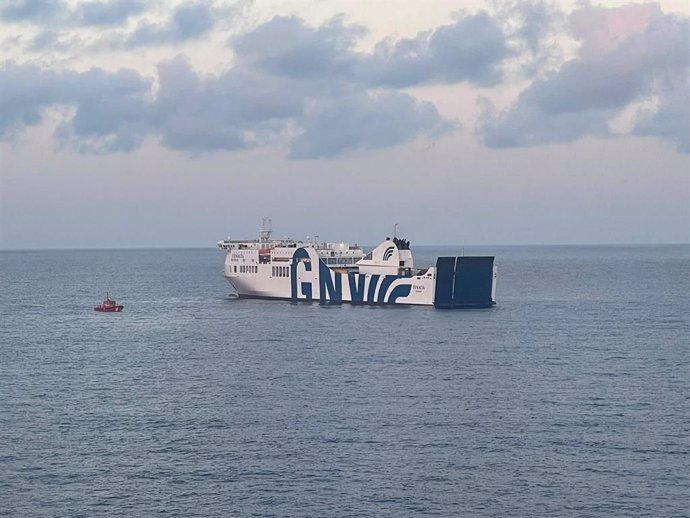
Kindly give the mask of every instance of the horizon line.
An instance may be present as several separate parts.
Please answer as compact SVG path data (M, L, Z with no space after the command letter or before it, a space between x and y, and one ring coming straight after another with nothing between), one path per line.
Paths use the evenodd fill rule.
M461 248L474 247L484 248L491 247L504 247L508 248L531 247L640 247L671 246L690 246L690 242L649 242L647 243L554 243L498 244L426 244L412 245L412 248L416 247L457 247ZM205 250L216 249L216 246L208 245L210 246L141 246L101 247L50 247L6 248L0 247L0 252L39 252L44 251L48 252L53 251L119 251L174 250ZM362 245L363 248L372 248L377 245Z

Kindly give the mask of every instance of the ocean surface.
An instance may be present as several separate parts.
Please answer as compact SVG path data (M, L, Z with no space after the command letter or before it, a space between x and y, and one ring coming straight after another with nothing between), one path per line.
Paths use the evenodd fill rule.
M286 516L348 516L690 517L690 246L629 247L546 247L466 248L465 253L495 254L499 270L497 307L483 310L341 306L235 299L221 273L224 254L213 249L0 252L0 516L19 517L163 516L167 517ZM413 248L418 265L431 265L437 255L458 254L459 248ZM126 307L120 315L93 312L106 289Z

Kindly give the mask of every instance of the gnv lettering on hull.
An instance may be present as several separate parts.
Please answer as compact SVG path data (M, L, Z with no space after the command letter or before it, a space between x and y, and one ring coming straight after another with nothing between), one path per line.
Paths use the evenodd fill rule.
M304 300L308 302L313 302L313 284L318 282L319 288L319 299L321 303L339 304L343 302L342 274L331 270L324 262L318 259L318 275L309 282L302 281L298 271L301 264L303 273L316 273L312 268L312 259L307 249L299 248L294 251L291 267L291 297L293 301ZM411 284L402 284L390 289L391 285L401 277L394 275L388 275L384 276L379 286L380 275L373 274L369 277L365 274L352 273L347 273L349 290L352 303L396 303L397 299L409 296L412 288ZM389 290L390 294L387 301L386 300ZM367 277L370 281L367 287Z
M291 279L291 297L293 301L297 301L299 297L297 296L298 273L298 267L301 263L305 271L310 272L312 271L311 259L306 249L302 248L298 248L294 253L292 262L290 275ZM306 301L311 302L312 300L312 284L309 282L301 282L300 285L302 295L304 295Z

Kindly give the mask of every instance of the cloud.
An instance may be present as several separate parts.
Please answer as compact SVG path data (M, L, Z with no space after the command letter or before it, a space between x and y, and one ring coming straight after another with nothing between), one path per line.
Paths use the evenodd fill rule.
M408 87L426 83L456 83L462 81L468 81L481 85L493 85L501 81L500 63L510 55L505 36L496 20L484 11L476 15L460 15L454 24L439 27L432 31L422 32L414 38L400 40L396 42L385 41L377 45L373 56L365 65L369 83L381 86Z
M656 111L641 111L632 133L639 136L653 136L672 142L678 151L684 153L690 153L690 82L687 75L677 79L678 84L670 89L663 95Z
M114 0L109 2L103 1L96 1L80 4L77 9L78 17L83 25L95 26L117 24L123 23L131 16L140 14L146 10L146 3L142 0Z
M239 149L285 141L293 158L333 157L355 149L374 149L396 145L422 134L434 136L453 129L453 125L440 116L432 104L419 102L407 94L391 92L368 93L363 90L353 90L347 95L314 89L311 84L288 78L275 78L253 70L231 69L219 75L204 77L195 72L184 58L179 57L158 66L159 87L154 98L151 81L130 70L111 72L95 69L83 73L46 71L30 65L8 65L0 70L0 140L14 140L25 127L40 124L46 109L61 106L70 108L59 124L55 136L60 144L83 153L107 153L137 149L148 135L158 139L168 148L194 153Z
M133 150L141 143L146 131L146 116L151 83L134 72L126 70L111 72L95 69L84 72L42 70L32 65L22 65L6 64L0 71L0 140L14 140L26 126L35 126L41 123L46 109L53 107L67 106L72 108L72 114L61 122L56 133L57 139L62 145L76 147L80 152L93 153L102 153Z
M656 136L663 139L683 140L681 124L672 121L666 107L676 104L678 81L669 81L674 76L687 77L690 62L688 54L688 19L663 14L654 3L609 9L588 6L573 13L570 18L574 35L582 42L577 57L564 63L560 69L536 80L521 93L517 101L501 113L489 106L485 107L479 122L478 132L483 141L491 147L514 147L538 145L553 142L569 142L587 135L609 135L608 123L627 106L656 95L660 97L660 112L655 115L646 114L646 123L639 123L636 133Z
M86 72L71 75L62 87L69 93L67 100L76 107L74 115L60 124L56 132L56 136L61 144L74 148L83 153L103 154L118 151L130 151L138 148L149 130L148 112L150 108L151 100L150 96L151 82L133 71L125 69L112 73L97 69L92 69Z
M374 149L393 146L409 140L420 134L437 135L452 129L452 124L442 118L431 103L420 103L407 94L393 93L370 94L363 90L354 90L347 93L319 89L311 83L292 78L270 76L252 69L234 69L217 76L202 78L193 71L186 60L179 58L159 66L160 89L154 105L156 127L160 128L162 141L167 147L196 153L222 149L241 149L285 139L290 147L290 157L304 159L334 157L355 149Z
M234 66L217 74L201 75L182 56L159 64L157 87L154 94L152 81L132 71L107 72L98 68L85 73L69 71L44 71L32 66L12 65L0 70L0 82L6 90L7 107L0 110L0 139L16 138L23 127L38 124L47 109L58 106L67 108L55 134L58 143L84 153L104 153L136 149L148 137L158 139L166 147L195 154L275 144L288 147L290 157L302 159L332 157L357 149L374 149L397 145L421 135L435 136L456 128L455 124L442 117L431 103L418 101L408 94L372 86L369 78L362 75L362 64L372 56L354 51L353 46L362 28L346 26L339 17L317 28L307 27L300 18L276 18L234 41L239 58ZM178 40L209 29L209 11L201 4L184 4L175 11L170 23L137 40L138 44ZM56 45L56 35L47 33L34 44ZM33 90L22 92L21 83L36 85Z
M142 23L127 40L127 45L132 47L154 45L173 44L182 42L202 36L207 33L213 28L215 21L215 14L213 8L204 3L189 2L176 7L167 23L161 24Z
M62 100L60 91L55 87L61 74L51 71L43 71L34 66L20 66L12 64L6 64L0 71L0 139L7 140L14 138L26 126L34 126L42 123L42 113L45 108Z
M52 20L61 15L65 7L60 0L6 0L0 10L0 19L11 22L22 22L41 23Z
M55 26L68 27L91 26L99 26L124 23L131 16L139 14L146 10L146 3L142 0L126 0L92 1L81 3L73 7L63 0L9 0L0 10L0 19L8 22L21 23L32 23L39 26L46 27L48 31L54 30Z
M337 17L318 28L309 27L299 17L276 17L252 31L233 39L232 46L239 59L244 63L278 76L310 78L331 77L335 75L340 77L351 73L359 58L358 54L352 50L358 36L364 34L364 28L345 26L341 17Z
M298 159L329 158L353 151L395 146L421 136L433 138L456 129L459 124L444 117L432 103L419 101L402 89L419 85L469 83L486 87L504 83L507 63L521 52L539 56L552 29L553 11L524 5L517 13L493 17L485 13L458 13L454 22L405 39L383 40L370 53L356 49L365 29L348 24L339 16L313 28L297 17L276 17L229 42L236 57L233 66L214 74L199 74L184 57L159 63L155 79L130 70L111 72L99 69L82 72L8 63L0 68L0 140L16 140L26 127L40 124L47 110L58 108L61 119L54 136L59 144L85 154L136 150L146 138L157 139L163 146L192 154L273 145L288 149L288 156ZM485 101L477 129L480 138L490 147L536 146L552 142L570 142L586 135L609 136L612 119L638 105L657 107L638 112L630 127L635 135L654 136L674 143L679 150L688 152L688 54L687 49L688 19L664 15L658 7L646 5L611 9L586 6L570 15L571 31L580 43L577 55L554 70L541 72L519 95L516 101L501 111ZM214 5L203 3L180 4L164 24L139 26L129 46L174 44L206 34L214 28ZM109 2L89 2L74 9L93 8L91 23L126 19L142 7L136 0ZM45 31L32 41L36 48L55 48L67 42L60 33ZM35 6L27 1L22 16L38 16ZM656 98L656 104L641 102Z
M331 158L353 150L388 148L408 141L420 134L435 137L454 129L454 125L441 117L434 106L427 102L419 102L409 95L401 93L390 92L373 94L359 93L333 99L321 99L311 102L307 108L300 122L303 132L293 141L290 153L291 158Z
M310 27L297 17L275 17L250 33L234 39L232 45L239 58L255 67L279 76L321 78L326 77L373 88L382 87L402 88L428 83L453 83L468 81L483 85L493 85L501 80L500 64L511 55L499 24L485 12L475 15L459 14L456 23L420 33L414 38L398 40L386 40L379 43L372 54L354 51L354 47L358 37L367 32L360 26L345 26L341 17L336 17L317 29Z
M277 131L283 129L288 120L299 117L303 111L304 95L298 89L284 81L276 81L268 77L233 69L217 76L200 77L184 58L179 57L159 66L160 89L153 107L153 123L159 131L164 145L173 149L197 152L248 148L253 144L249 133L260 131L272 122L280 121Z

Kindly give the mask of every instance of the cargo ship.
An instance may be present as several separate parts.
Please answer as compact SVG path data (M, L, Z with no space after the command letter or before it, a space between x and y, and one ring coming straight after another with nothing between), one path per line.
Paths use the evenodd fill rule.
M360 246L342 242L320 242L316 240L297 241L289 238L273 239L269 220L265 220L257 240L224 239L216 245L226 253L223 273L240 298L257 298L337 304L347 303L358 304L432 306L440 309L492 307L495 303L497 272L494 256L464 256L438 257L435 266L416 269L409 241L397 237L387 238L367 254Z

